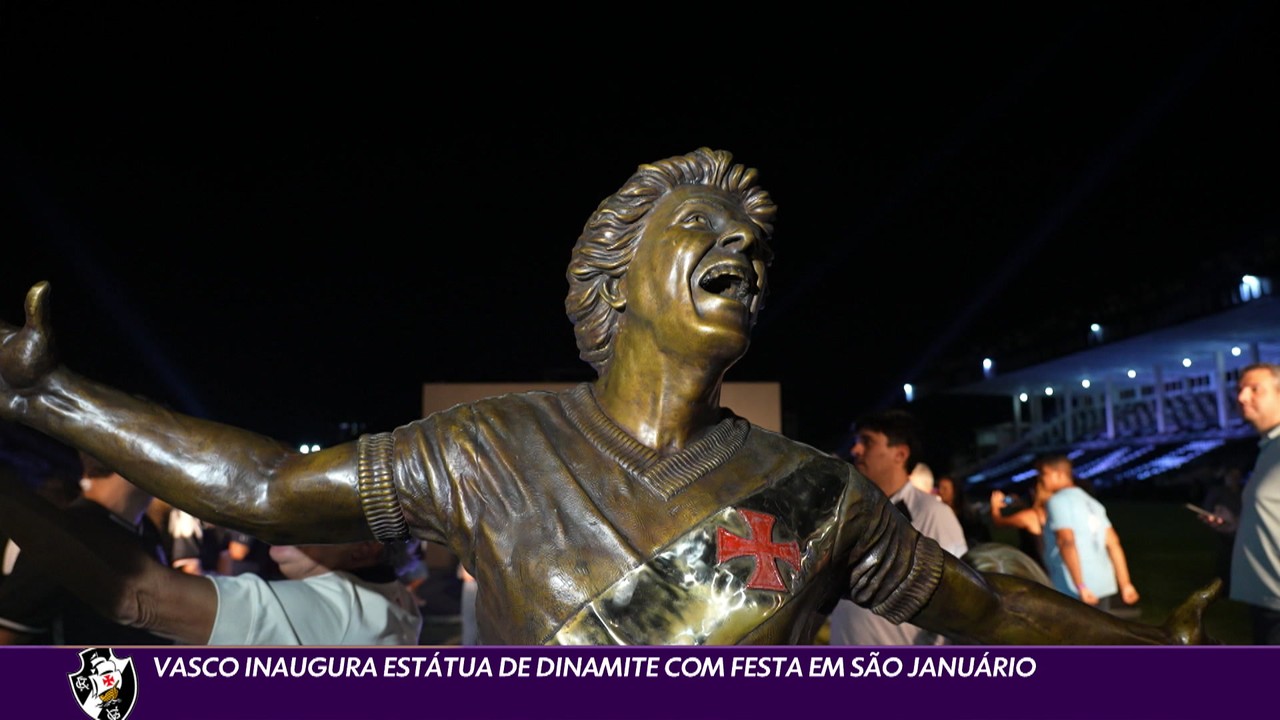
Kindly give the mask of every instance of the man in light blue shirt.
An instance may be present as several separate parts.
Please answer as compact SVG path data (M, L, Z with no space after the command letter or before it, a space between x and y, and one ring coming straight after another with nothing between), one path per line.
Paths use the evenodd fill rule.
M1102 504L1075 484L1070 458L1062 454L1050 454L1037 459L1036 465L1045 491L1051 495L1046 506L1047 519L1044 534L1045 563L1054 587L1058 590L1104 610L1110 610L1113 596L1119 594L1124 603L1133 605L1140 597L1131 581L1123 548Z

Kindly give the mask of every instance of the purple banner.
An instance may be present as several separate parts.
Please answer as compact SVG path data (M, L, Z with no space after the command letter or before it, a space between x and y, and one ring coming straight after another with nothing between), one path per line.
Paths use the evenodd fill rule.
M871 647L646 648L432 647L322 648L118 647L89 652L71 647L0 647L0 676L6 680L5 717L77 718L96 717L124 720L303 718L308 720L389 717L444 718L682 718L797 716L857 716L977 718L1204 718L1273 702L1268 676L1280 663L1280 649L1241 647L1142 648L1014 647L877 648Z

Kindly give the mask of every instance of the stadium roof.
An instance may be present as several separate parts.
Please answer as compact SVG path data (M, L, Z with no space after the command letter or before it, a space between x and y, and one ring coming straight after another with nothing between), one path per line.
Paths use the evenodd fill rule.
M1159 368L1165 382L1203 377L1214 365L1220 352L1224 365L1223 370L1228 373L1256 360L1280 362L1280 302L1270 294L1232 306L1226 310L1111 342L1101 341L1084 350L1007 372L1000 372L998 364L990 377L947 390L952 394L1013 396L1019 393L1043 393L1046 387L1053 387L1055 392L1082 392L1082 380L1089 380L1095 392L1110 382L1116 390L1152 384L1154 369ZM1184 367L1183 359L1190 359L1191 367ZM1136 371L1136 378L1127 377L1130 370Z

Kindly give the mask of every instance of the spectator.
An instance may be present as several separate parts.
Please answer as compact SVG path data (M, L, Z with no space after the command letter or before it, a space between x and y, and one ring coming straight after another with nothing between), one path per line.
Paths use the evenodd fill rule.
M1054 587L1062 592L1103 610L1110 610L1114 596L1118 594L1126 605L1136 603L1140 596L1131 581L1123 548L1102 504L1074 483L1071 460L1064 454L1050 454L1036 459L1039 481L1048 495L1044 531L1045 564Z
M279 579L283 576L271 552L271 545L247 533L223 528L219 532L221 550L218 559L217 572L222 575L238 575L246 573L253 573L265 579Z
M147 515L160 530L166 553L172 567L190 574L201 575L216 568L205 566L203 548L206 536L204 525L200 520L182 510L173 507L159 498L155 498L148 508Z
M923 462L918 461L912 469L908 477L909 482L923 493L935 496L934 474L930 466Z
M1217 564L1217 573L1230 587L1231 575L1231 566L1235 539L1243 506L1242 492L1244 471L1241 467L1233 465L1227 467L1221 474L1216 483L1208 488L1201 501L1200 508L1206 512L1196 516L1216 532L1220 541Z
M1032 488L1032 502L1030 506L1006 513L1008 501L1014 499L1000 490L992 490L990 497L990 516L992 524L997 527L1007 527L1017 529L1019 537L1019 549L1044 567L1044 540L1043 536L1046 519L1045 508L1049 495L1038 477Z
M958 558L968 550L962 528L955 514L935 496L921 489L909 479L922 453L920 435L916 418L905 411L892 410L869 414L857 420L855 441L851 451L854 466L888 497L890 501L920 533L937 541L945 551ZM908 623L895 624L847 600L841 600L830 616L829 642L833 645L914 645L942 644L941 637Z
M1249 605L1253 630L1253 643L1260 645L1280 645L1280 569L1276 552L1280 545L1280 441L1280 365L1269 363L1255 363L1244 368L1239 378L1237 399L1243 419L1250 423L1261 437L1258 455L1242 494L1241 511L1232 554L1230 598Z
M990 541L991 535L989 526L978 513L968 498L964 483L947 474L936 477L936 493L941 502L951 508L959 521L964 534L966 543L970 548L978 544Z
M41 553L33 544L40 538L22 538L13 526L3 530L20 549L12 570L0 587L0 644L107 645L147 645L170 644L168 640L105 616L65 587L60 571L82 579L99 574L110 575L130 566L168 570L161 534L145 513L152 497L91 455L79 453L83 469L82 496L70 503L64 512L70 524L101 526L103 537L129 550L135 561L127 564L120 557L71 552L56 554ZM61 512L57 507L44 501L52 513ZM16 488L20 483L15 479L5 483Z

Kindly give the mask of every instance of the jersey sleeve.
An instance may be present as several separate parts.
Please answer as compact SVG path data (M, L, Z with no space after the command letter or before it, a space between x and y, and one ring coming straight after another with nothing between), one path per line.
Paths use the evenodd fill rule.
M362 502L371 528L380 540L411 536L445 546L461 557L469 557L474 509L495 492L492 487L512 474L501 465L507 460L493 450L477 429L476 414L480 412L474 404L462 404L371 438L364 444L381 457L367 462L361 451L361 465L377 466L376 473L382 476L382 488L361 489ZM500 411L486 417L485 427L488 435L492 435Z
M859 474L852 470L854 477L846 494L838 553L848 569L849 585L848 598L893 622L900 623L910 619L929 601L941 580L945 555L937 542L914 529L902 514L893 509L882 492Z

